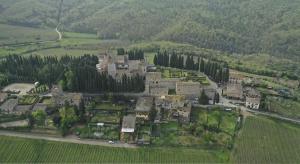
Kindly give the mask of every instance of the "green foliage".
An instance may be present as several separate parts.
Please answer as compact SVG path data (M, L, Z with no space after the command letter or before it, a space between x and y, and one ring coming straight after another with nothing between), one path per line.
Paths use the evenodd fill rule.
M207 95L206 95L204 91L202 91L199 98L199 103L203 105L208 105L209 103L209 99Z
M117 55L124 55L125 53L125 52L124 48L118 48L117 51Z
M69 106L70 105L65 105L65 106L59 109L60 121L60 127L62 134L62 135L66 135L68 131L71 127L72 125L78 121L79 121L79 117L77 115L75 109L76 111L75 107Z
M32 112L32 114L34 121L37 125L44 126L45 124L46 116L47 116L45 111L43 110L35 110L37 111Z
M231 52L249 53L258 52L263 52L283 56L295 56L299 54L299 20L298 22L300 1L294 0L283 1L277 0L268 0L262 1L258 0L250 1L224 0L215 0L217 1L205 0L200 1L194 0L183 1L181 0L154 0L150 1L146 0L134 0L130 1L124 0L102 0L94 1L86 0L82 1L76 0L65 0L62 7L63 11L60 20L65 30L71 31L95 33L97 32L100 38L113 39L117 38L135 41L138 40L165 40L192 44L201 47ZM9 1L1 0L1 12L0 21L6 23L26 26L41 27L50 27L54 28L57 24L58 6L59 1L41 1L23 0Z

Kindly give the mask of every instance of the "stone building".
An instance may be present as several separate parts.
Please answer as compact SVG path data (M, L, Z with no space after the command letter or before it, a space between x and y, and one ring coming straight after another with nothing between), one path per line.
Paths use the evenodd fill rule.
M139 118L146 120L149 120L149 116L152 108L153 106L153 97L141 97L139 98L138 99L136 105L135 111L136 113L136 117Z
M123 119L122 124L121 133L120 137L121 141L126 142L130 142L134 140L134 137L136 125L136 116L134 115L126 115L128 116L124 116Z
M176 85L176 94L180 95L184 95L189 98L199 97L197 96L199 96L201 91L201 87L199 82L177 82Z
M150 95L153 96L164 96L168 95L169 88L160 86L150 86L149 91Z
M246 98L246 107L252 109L258 110L260 108L261 96L260 92L252 88L247 89L245 90Z
M239 100L242 100L243 98L243 88L241 84L239 83L229 83L227 86L226 90L226 94L228 98Z

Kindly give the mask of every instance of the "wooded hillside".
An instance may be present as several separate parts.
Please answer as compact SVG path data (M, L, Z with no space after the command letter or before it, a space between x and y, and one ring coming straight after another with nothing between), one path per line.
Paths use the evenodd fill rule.
M273 55L286 57L293 56L299 56L300 52L300 0L294 0L227 0L150 0L64 0L61 20L65 30L81 32L98 33L99 37L107 39L122 39L135 41L146 40L168 40L183 43L189 43L200 47L230 52L242 53L247 54L261 52L268 53ZM0 0L0 22L25 26L44 27L56 27L60 0Z

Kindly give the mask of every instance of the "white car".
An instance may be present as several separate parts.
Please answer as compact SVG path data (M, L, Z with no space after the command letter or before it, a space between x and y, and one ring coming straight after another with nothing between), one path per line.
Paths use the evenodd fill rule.
M107 142L110 144L114 144L114 142L112 141Z

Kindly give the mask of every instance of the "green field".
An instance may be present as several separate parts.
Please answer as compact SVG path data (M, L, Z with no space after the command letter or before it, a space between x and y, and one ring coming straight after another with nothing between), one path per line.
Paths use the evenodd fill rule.
M10 25L0 24L0 32L1 30L0 37L0 45L3 44L7 45L8 44L28 43L29 42L49 41L53 41L57 39L58 38L58 34L56 33L54 29L41 29L25 27L15 26Z
M286 99L278 97L274 97L268 96L266 101L267 101L268 106L270 111L273 112L277 113L284 116L293 118L300 119L300 102L291 100L292 99Z
M295 163L299 163L300 159L300 154L299 156L300 148L300 127L298 126L261 117L248 117L243 128L236 141L235 148L232 155L234 163Z
M138 148L134 149L116 148L86 145L73 144L69 143L53 142L43 140L21 139L23 138L6 137L0 136L0 163L16 163L20 162L29 163L40 163L44 162L51 163L68 163L72 162L81 163L122 163L201 163L211 163L224 162L224 153L184 148L173 149L171 148Z

